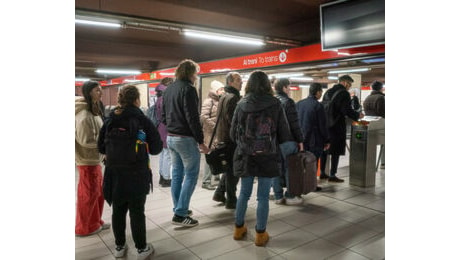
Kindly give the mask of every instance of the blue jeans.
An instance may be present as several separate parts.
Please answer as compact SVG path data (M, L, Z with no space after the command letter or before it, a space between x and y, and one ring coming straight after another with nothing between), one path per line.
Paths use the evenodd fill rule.
M257 205L256 218L256 231L261 232L265 231L267 223L269 210L269 195L272 178L264 177L258 177L257 199L258 203ZM239 196L237 201L236 210L235 216L236 216L235 222L236 226L240 226L244 225L245 221L245 216L247 208L248 201L252 193L253 186L254 180L254 176L247 177L241 177L241 188Z
M171 190L174 206L173 210L176 215L183 217L187 216L187 212L189 208L190 200L195 188L197 182L200 166L200 154L197 143L193 137L187 137L167 136L167 144L170 150L171 160Z
M285 178L287 190L285 196L286 198L290 198L294 197L289 193L289 177L287 161L286 159L288 155L293 154L298 152L298 148L297 143L292 141L288 141L281 144L280 145L280 149L282 157L282 163L283 171L285 176L276 177L272 178L272 185L274 192L276 201L283 198L283 188L281 185L281 178Z
M171 168L171 164L170 149L168 148L163 148L162 152L160 153L159 160L159 173L163 178L167 180L171 179L170 175Z

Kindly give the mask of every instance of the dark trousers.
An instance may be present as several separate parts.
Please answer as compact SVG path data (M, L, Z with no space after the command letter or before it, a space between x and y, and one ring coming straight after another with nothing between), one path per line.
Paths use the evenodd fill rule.
M112 228L114 233L115 239L115 243L120 246L124 245L126 241L125 233L126 225L126 214L129 209L130 222L133 239L135 243L136 248L141 249L146 248L146 227L145 220L144 207L146 200L146 195L142 195L144 196L122 200L114 200L112 206Z
M330 176L333 177L336 175L339 161L339 157L340 155L331 154L331 161ZM320 167L321 171L321 174L325 174L325 170L327 161L327 157L328 153L327 151L323 151L323 152L321 155L321 163Z
M225 173L222 176L219 182L219 184L215 192L218 193L226 193L226 199L227 203L236 203L237 199L236 194L236 187L239 181L239 178L234 176L233 173L233 168L229 166L229 170Z

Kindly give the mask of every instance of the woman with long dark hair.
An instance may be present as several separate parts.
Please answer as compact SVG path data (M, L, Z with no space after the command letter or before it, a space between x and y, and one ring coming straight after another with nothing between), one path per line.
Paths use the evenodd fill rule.
M241 240L247 232L247 228L245 224L245 215L247 208L247 204L252 192L254 177L258 178L257 199L257 211L255 231L255 246L264 246L270 238L266 230L269 208L269 194L272 178L280 176L280 151L279 144L289 140L290 132L283 109L279 100L273 96L273 91L268 77L263 71L256 71L251 74L247 83L245 96L238 104L234 113L230 131L230 137L237 145L234 156L234 175L241 178L241 188L236 207L234 236L234 240Z
M97 147L97 141L103 122L103 106L101 101L102 91L98 82L92 81L86 81L82 87L83 97L76 97L75 116L75 157L79 175L79 181L77 193L76 223L75 230L76 236L86 236L95 234L104 229L108 229L111 224L105 224L101 218L103 209L104 201L102 190L102 174L101 165L102 157L99 153Z

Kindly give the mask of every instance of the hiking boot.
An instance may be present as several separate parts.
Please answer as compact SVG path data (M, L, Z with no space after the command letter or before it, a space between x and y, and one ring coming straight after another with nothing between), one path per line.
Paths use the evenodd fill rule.
M114 254L115 258L121 258L125 256L126 252L128 247L126 243L125 245L121 246L119 246L117 245L115 249Z
M223 192L219 192L217 190L214 194L212 199L217 202L220 202L225 203L226 201L226 200L225 196Z
M303 204L303 198L300 197L300 196L296 196L293 198L286 198L286 205L299 205Z
M172 224L175 225L186 227L191 227L195 226L199 224L197 220L195 220L192 218L188 216L187 217L183 217L175 215L174 216L172 220Z
M146 259L155 252L153 245L149 243L149 245L148 243L144 249L138 249L137 252L138 252L137 256L137 260L142 260Z
M339 178L335 176L331 177L329 177L328 181L331 182L335 182L340 183L344 182L344 180Z
M269 239L269 236L267 232L266 231L262 233L260 233L256 232L255 243L256 246L265 246Z
M233 236L234 240L242 240L247 233L247 229L246 225L241 226L243 227L239 227L235 226L234 230L234 234Z
M216 186L211 185L211 183L203 183L202 186L203 189L211 190L215 190Z

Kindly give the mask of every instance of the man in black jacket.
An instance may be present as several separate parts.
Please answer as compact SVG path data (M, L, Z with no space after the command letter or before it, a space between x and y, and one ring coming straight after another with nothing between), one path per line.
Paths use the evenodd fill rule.
M339 160L339 156L345 154L346 142L346 123L345 118L346 116L355 121L364 116L364 115L353 110L350 105L351 100L350 93L347 91L351 88L353 80L349 75L344 75L339 78L339 84L335 85L324 94L323 102L328 102L329 111L325 111L328 118L328 132L330 139L330 148L321 155L321 172L320 179L327 179L331 182L343 182L344 180L337 177L336 176ZM328 153L331 155L331 164L330 177L325 172L325 168Z
M204 153L208 153L209 149L203 142L204 138L200 121L199 108L199 99L194 84L197 79L197 74L199 70L198 64L190 60L183 60L176 69L176 81L169 86L163 93L163 100L162 121L166 124L168 133L167 140L167 144L170 150L172 171L171 191L174 206L173 210L174 214L171 224L189 227L198 225L198 221L190 217L192 212L189 209L190 200L196 185L198 177L200 165L200 150Z
M230 128L236 106L241 97L239 92L242 87L242 80L240 74L236 72L229 72L226 77L226 85L224 89L225 93L220 98L218 108L217 116L220 117L219 123L217 126L217 140L225 144L233 154L230 155L232 159L236 144L230 139ZM231 160L229 163L227 172L223 174L218 186L213 196L214 201L225 203L225 207L228 209L235 209L237 200L236 193L236 187L240 178L234 176L233 171L233 161ZM227 193L227 197L225 197L225 193Z

